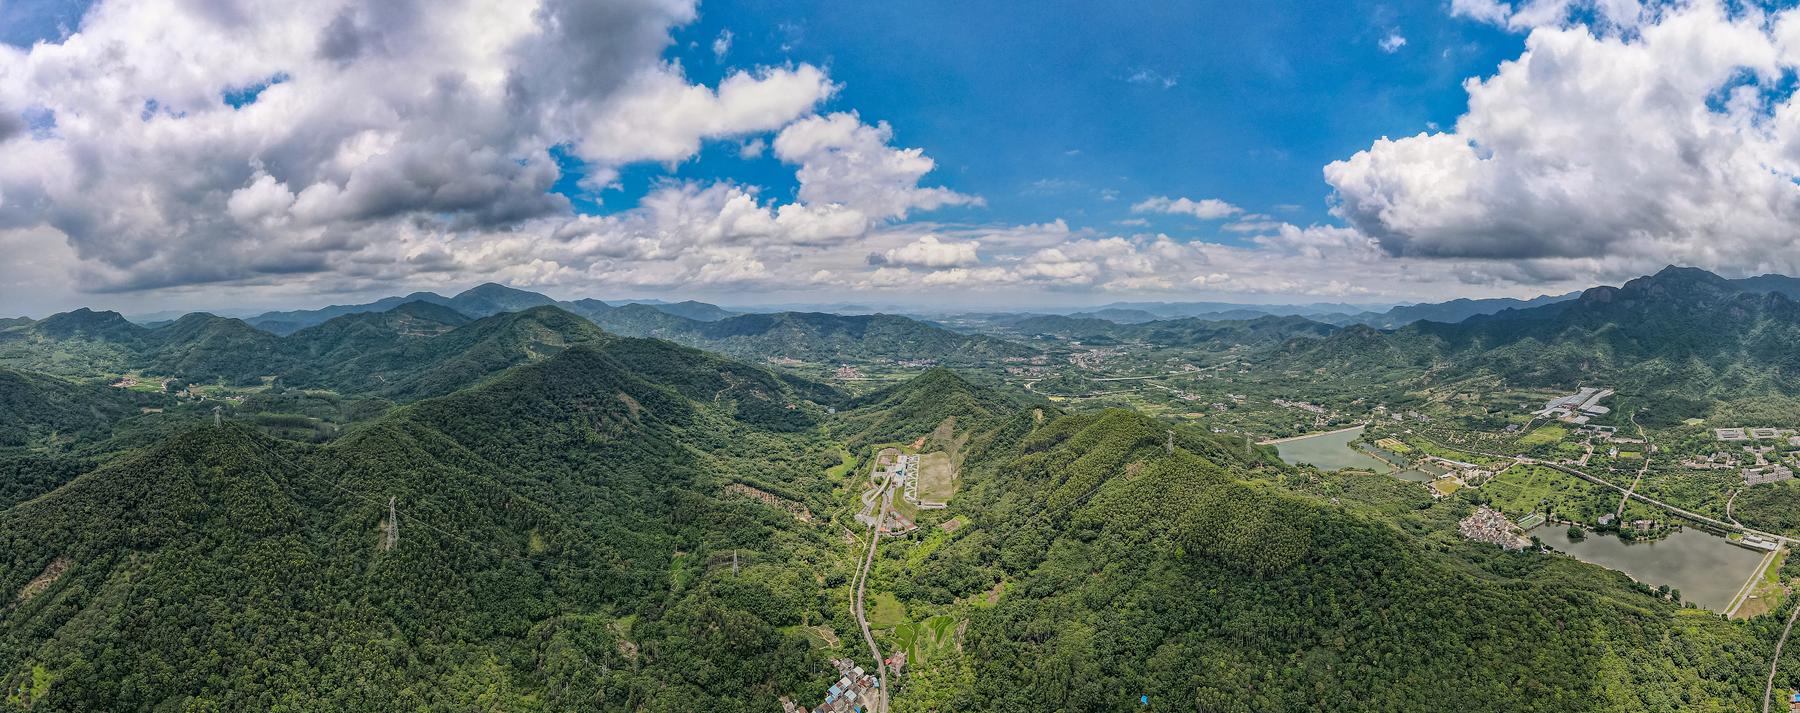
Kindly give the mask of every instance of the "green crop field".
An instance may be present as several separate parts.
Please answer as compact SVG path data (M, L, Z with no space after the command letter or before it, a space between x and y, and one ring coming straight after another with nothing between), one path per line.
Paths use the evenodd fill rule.
M954 645L954 633L959 621L957 617L946 615L938 615L930 618L921 623L904 622L895 628L895 637L901 650L907 653L908 660L911 665L923 665Z
M1533 466L1519 466L1508 469L1481 487L1480 493L1490 499L1493 505L1509 515L1517 516L1540 509L1540 504L1547 502L1554 511L1587 521L1589 515L1596 516L1602 512L1610 512L1617 499L1608 496L1604 489L1553 469Z
M1527 447L1552 444L1561 441L1567 434L1567 429L1557 425L1545 425L1534 430L1519 439L1519 445Z

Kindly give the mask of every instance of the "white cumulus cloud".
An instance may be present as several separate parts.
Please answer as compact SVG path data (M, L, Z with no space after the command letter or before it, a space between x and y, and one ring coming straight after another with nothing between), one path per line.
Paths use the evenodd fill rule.
M1135 213L1155 213L1189 215L1202 220L1215 220L1231 216L1242 212L1241 208L1222 200L1210 198L1194 200L1185 197L1173 198L1165 196L1152 197L1133 205L1131 210Z
M1538 27L1527 37L1525 54L1502 65L1491 77L1468 81L1469 108L1452 130L1376 141L1369 148L1325 167L1325 179L1335 190L1336 212L1394 256L1539 261L1529 268L1554 275L1603 261L1614 270L1650 271L1669 262L1733 270L1800 271L1800 104L1782 78L1800 68L1800 13L1738 12L1704 1L1664 11L1655 22L1623 35L1585 26Z
M979 262L979 241L947 242L934 235L926 235L904 246L887 250L884 254L885 262L897 266L934 268L947 268L971 265Z

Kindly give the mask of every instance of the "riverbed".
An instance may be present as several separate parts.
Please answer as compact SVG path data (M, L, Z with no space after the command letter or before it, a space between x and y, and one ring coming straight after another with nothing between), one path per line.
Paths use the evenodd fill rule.
M1566 525L1547 524L1534 529L1529 534L1538 537L1544 544L1580 560L1623 572L1652 587L1667 585L1681 591L1682 599L1715 611L1722 611L1761 561L1765 553L1735 545L1723 538L1695 528L1687 528L1656 541L1627 543L1610 534L1590 533L1584 541L1570 542Z
M1379 473L1387 473L1392 469L1380 460L1350 447L1349 443L1362 435L1363 430L1361 426L1289 440L1275 444L1280 458L1291 464L1309 463L1323 470L1330 471L1348 468L1360 468L1373 470Z

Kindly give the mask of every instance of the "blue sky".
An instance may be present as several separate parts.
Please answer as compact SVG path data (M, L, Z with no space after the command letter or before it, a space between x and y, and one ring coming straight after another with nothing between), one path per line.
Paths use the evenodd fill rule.
M1115 230L1114 221L1143 217L1164 231L1233 241L1237 237L1184 217L1132 215L1129 206L1151 195L1214 197L1294 223L1330 221L1322 166L1366 148L1374 137L1410 135L1453 123L1467 105L1460 79L1489 72L1502 60L1519 55L1524 36L1448 15L1441 1L1320 3L1156 2L1117 4L1083 2L985 3L942 1L896 3L744 2L702 4L700 20L678 30L669 54L700 82L715 82L727 69L799 61L825 66L842 89L829 106L857 110L865 120L892 123L898 145L924 147L940 166L933 178L954 189L984 197L988 205L942 211L932 218L1027 223L1061 216L1073 225ZM711 146L696 161L676 167L682 178L735 177L791 191L794 176L772 159L744 162L732 144ZM666 173L663 166L640 166L628 173L622 189L601 194L607 202L626 207ZM713 54L713 42L729 29L731 48L722 63ZM1382 51L1381 41L1395 33L1407 40L1396 51Z
M0 311L36 312L79 304L181 309L232 301L258 305L348 301L417 289L454 291L492 280L563 296L695 298L726 302L837 302L998 307L1142 300L1394 302L1559 293L1686 264L1733 275L1800 271L1800 149L1797 47L1782 38L1800 11L1725 0L1434 0L1413 2L861 3L749 0L318 0L302 3L218 0L0 0L0 186L0 250L23 258L0 266Z

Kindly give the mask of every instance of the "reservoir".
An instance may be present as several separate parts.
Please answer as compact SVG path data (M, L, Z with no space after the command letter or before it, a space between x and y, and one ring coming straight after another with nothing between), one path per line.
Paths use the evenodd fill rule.
M1534 529L1528 534L1538 537L1544 544L1580 560L1626 573L1638 581L1654 587L1665 584L1680 591L1683 600L1716 611L1722 611L1761 561L1764 553L1737 546L1720 537L1692 528L1673 533L1661 541L1626 543L1615 536L1592 533L1582 542L1569 542L1566 526L1545 525Z
M1291 464L1309 463L1325 471L1331 471L1346 468L1365 468L1380 473L1386 473L1391 469L1380 460L1350 447L1348 443L1362 435L1363 428L1358 427L1292 439L1274 444L1283 460Z

